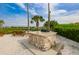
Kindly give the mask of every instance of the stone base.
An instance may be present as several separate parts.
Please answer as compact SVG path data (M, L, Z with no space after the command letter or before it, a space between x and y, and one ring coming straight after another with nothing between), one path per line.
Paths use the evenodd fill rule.
M40 33L36 32L27 33L29 34L29 43L33 45L43 51L49 50L52 46L53 44L54 46L54 42L56 39L56 33L54 32L50 33L52 32L45 32L47 33L39 32Z

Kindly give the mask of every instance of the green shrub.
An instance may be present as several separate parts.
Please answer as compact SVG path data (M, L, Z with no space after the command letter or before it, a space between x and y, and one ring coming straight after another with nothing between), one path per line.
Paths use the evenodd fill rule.
M23 36L27 33L25 31L21 30L17 30L12 32L13 36L18 36L16 35Z
M15 31L27 31L28 29L28 27L3 27L5 28L0 28L0 32L6 34L11 34ZM31 32L32 31L36 31L36 28L34 27L30 27Z
M58 25L58 26L54 28L54 32L55 30L58 34L68 38L77 42L79 42L79 25L74 25L76 24L73 25L70 24L66 25Z

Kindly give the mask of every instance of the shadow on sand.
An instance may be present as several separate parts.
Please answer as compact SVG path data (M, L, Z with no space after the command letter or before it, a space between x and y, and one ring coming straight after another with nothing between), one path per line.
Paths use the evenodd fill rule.
M33 46L30 44L29 45L28 39L24 39L22 40L18 40L18 41L21 45L23 48L24 49L28 49L33 55L37 55L30 49L37 49L37 48Z

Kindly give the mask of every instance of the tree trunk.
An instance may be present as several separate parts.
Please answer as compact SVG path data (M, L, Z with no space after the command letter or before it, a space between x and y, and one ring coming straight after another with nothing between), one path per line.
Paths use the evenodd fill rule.
M39 21L36 22L37 32L39 29Z

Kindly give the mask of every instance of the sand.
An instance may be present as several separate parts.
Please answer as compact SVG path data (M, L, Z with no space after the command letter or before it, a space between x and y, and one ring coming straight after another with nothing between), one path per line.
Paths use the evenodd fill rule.
M52 49L49 50L45 52L41 51L28 43L28 39L27 36L22 36L24 37L20 36L15 36L15 37L10 34L7 34L2 37L0 37L0 55L56 55L57 52ZM62 54L65 55L79 55L79 43L73 41L68 39L61 36L57 36L57 40L58 39L62 42L63 42L65 46L63 50L62 49Z
M28 55L31 54L29 55L33 54L29 52L28 49L24 49L20 43L17 41L20 40L25 39L25 37L19 37L21 36L14 37L10 35L5 35L2 37L0 37L0 52L1 56L3 54L15 54L13 55L18 54L18 55L21 54L26 54Z

